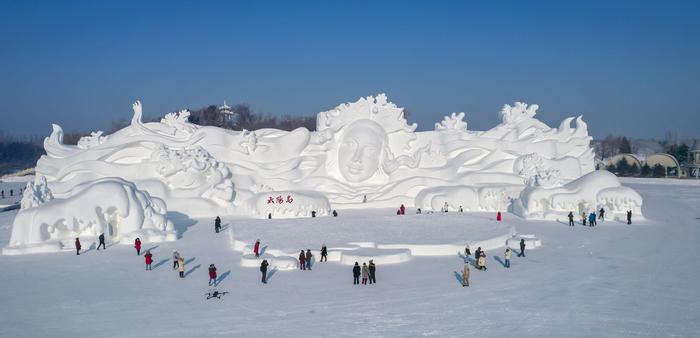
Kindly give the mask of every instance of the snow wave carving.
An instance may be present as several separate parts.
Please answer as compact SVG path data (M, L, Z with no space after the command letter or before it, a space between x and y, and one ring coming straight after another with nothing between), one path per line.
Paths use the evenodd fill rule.
M176 240L176 235L173 224L166 218L167 208L162 200L152 197L146 192L138 190L134 184L115 178L106 178L75 187L69 197L49 199L45 197L43 203L26 203L17 215L14 221L9 245L2 250L4 255L58 251L65 247L72 248L74 239L78 237L85 239L93 238L102 233L110 240L130 244L138 237L144 242L155 242ZM43 189L42 181L38 181L32 189L26 189L24 194L27 200L35 200L39 191L45 196L51 195Z
M621 185L615 175L603 170L590 173L562 186L552 187L531 186L524 189L513 205L513 212L521 217L530 218L555 220L559 219L565 220L569 212L573 212L576 218L583 213L597 212L601 207L605 209L609 219L625 219L627 211L631 211L638 218L642 217L642 197L632 189Z
M594 171L593 155L587 126L581 116L565 118L557 128L551 128L535 118L538 106L517 102L503 107L499 113L502 123L486 131L468 131L463 113L453 113L435 126L436 130L416 132L417 125L407 122L403 109L388 100L384 93L343 104L317 115L317 132L301 128L290 131L267 129L235 131L189 123L188 111L167 114L160 122L143 123L143 109L139 100L133 104L133 115L130 125L110 135L94 134L77 147L62 144L63 131L57 124L44 143L47 154L37 162L37 173L47 178L48 185L57 197L63 197L76 185L106 177L118 177L135 183L138 188L166 201L170 209L192 216L211 216L219 214L235 214L258 217L266 216L265 207L258 205L260 194L272 191L304 194L315 192L313 206L319 209L394 208L401 204L434 208L441 194L451 206L462 205L465 210L491 210L504 208L529 185L556 187ZM310 209L283 206L270 209L275 217L298 217ZM507 193L504 201L501 190Z

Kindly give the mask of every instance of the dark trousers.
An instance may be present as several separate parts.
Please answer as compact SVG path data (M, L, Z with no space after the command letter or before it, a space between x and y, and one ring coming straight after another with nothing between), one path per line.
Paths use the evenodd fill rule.
M300 260L300 270L306 270L305 263L307 261L303 260Z
M215 226L215 232L218 233L220 232L221 228L220 226Z
M362 284L365 285L367 284L367 278L362 278Z
M573 219L570 218L569 221L569 226L574 226L574 222Z
M524 250L524 248L521 248L521 250L519 254L518 253L518 257L525 257Z
M179 262L176 258L174 261L173 259L173 269L177 269L179 266Z
M184 271L180 271L179 273L179 277L182 278L184 278Z
M507 268L510 268L510 261L509 259L505 259L505 264L503 265Z
M267 271L265 270L263 271L262 272L262 280L261 278L262 283L266 283L266 273Z
M631 218L628 217L627 219L627 223L628 225L633 224L631 222Z
M100 242L98 245L97 250L101 249L100 248L101 245L102 247L102 248L106 250L106 247L105 242Z
M376 275L372 273L369 276L369 282L370 284L375 283L376 283Z
M151 264L146 264L146 270L152 270Z
M326 261L327 263L327 255L322 255L320 261L322 262Z
M359 276L354 276L354 279L353 284L359 284Z
M80 255L80 249L76 249L76 254L79 255Z
M309 258L306 262L306 269L311 270L311 261Z
M137 256L141 255L140 254L140 248L136 248Z

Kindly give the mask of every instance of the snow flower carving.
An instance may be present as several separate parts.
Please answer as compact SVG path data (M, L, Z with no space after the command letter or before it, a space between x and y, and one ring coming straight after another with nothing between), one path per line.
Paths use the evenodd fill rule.
M467 131L467 122L464 121L465 113L463 112L458 113L453 113L449 116L445 116L443 120L439 123L435 123L435 131Z

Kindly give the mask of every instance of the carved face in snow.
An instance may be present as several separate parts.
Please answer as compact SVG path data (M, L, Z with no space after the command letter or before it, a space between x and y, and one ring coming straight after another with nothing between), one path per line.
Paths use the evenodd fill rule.
M343 135L339 149L338 158L339 170L343 177L351 182L362 182L373 176L379 168L382 158L382 154L387 142L387 135L383 128L378 124L370 120L359 120L349 125Z

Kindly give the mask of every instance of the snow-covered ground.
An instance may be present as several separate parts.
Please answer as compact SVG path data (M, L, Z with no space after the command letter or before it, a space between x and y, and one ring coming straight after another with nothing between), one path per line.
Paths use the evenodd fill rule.
M267 285L261 285L259 269L240 266L243 252L233 251L230 232L246 242L259 236L270 249L289 250L300 246L318 249L321 240L334 247L350 240L397 244L392 237L417 243L460 243L472 240L469 230L496 224L488 214L416 215L410 209L405 217L387 217L356 211L342 211L338 218L282 220L247 220L223 218L224 233L214 234L211 219L195 220L177 214L173 219L182 238L175 242L147 245L155 255L154 271L144 271L143 257L137 257L131 245L113 245L103 252L89 248L78 257L72 252L0 257L0 337L58 337L96 335L108 337L265 336L313 337L318 336L428 336L447 337L468 336L623 337L700 336L700 266L695 258L700 236L700 185L690 181L626 179L622 181L643 195L646 222L629 225L608 221L595 228L566 226L564 221L526 221L506 213L504 222L515 227L518 233L536 235L544 244L523 258L513 257L511 270L503 268L499 262L504 248L488 250L488 271L471 270L471 286L463 289L455 275L464 265L459 255L431 257L413 256L406 263L377 266L377 285L352 286L351 267L336 262L316 263L312 271L274 271ZM221 282L217 290L231 292L220 299L206 300L208 264L217 265ZM187 278L178 279L169 259L173 249L179 249L187 261ZM8 244L11 224L17 211L0 213L0 246ZM445 220L462 216L464 229ZM371 226L377 229L376 238L372 238ZM425 236L416 229L423 224ZM331 238L339 227L338 239Z

